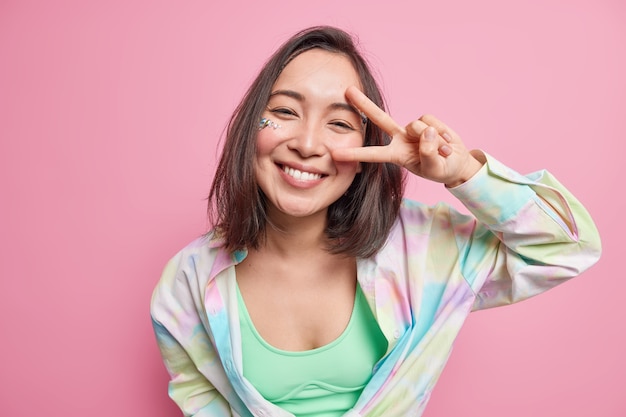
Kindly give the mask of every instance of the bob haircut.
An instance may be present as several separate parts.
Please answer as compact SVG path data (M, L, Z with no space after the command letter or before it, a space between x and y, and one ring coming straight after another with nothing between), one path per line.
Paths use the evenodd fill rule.
M349 59L357 72L364 92L377 106L384 110L385 106L381 92L366 61L357 49L351 36L342 30L325 25L306 29L296 34L283 44L267 61L235 110L228 124L224 146L209 195L208 216L217 237L224 240L225 247L232 251L259 247L265 239L265 229L269 222L266 215L267 199L257 184L254 167L259 120L267 105L272 88L284 67L294 58L304 52L316 48L343 55ZM329 206L327 217L326 234L328 238L328 250L333 253L364 258L374 255L385 243L390 230L397 217L403 193L404 176L400 167L387 163L362 163L362 167L345 194ZM364 146L387 145L391 138L373 123L367 122L364 137Z

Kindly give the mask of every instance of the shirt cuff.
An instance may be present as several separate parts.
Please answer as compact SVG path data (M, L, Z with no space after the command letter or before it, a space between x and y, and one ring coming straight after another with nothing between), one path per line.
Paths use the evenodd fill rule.
M481 222L487 225L493 225L501 223L515 215L526 205L534 199L535 193L529 185L535 182L505 166L489 155L485 153L486 164L471 178L463 184L447 189L466 206L477 218Z

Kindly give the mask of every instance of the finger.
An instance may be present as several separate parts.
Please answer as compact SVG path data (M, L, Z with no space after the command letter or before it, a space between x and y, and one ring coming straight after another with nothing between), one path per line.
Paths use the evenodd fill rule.
M432 158L442 153L441 152L440 148L444 146L448 146L441 136L440 136L435 128L430 126L425 128L420 136L419 147L420 160L422 161L422 164L427 163L427 159Z
M427 124L420 120L415 120L410 123L410 124L406 126L406 129L407 135L413 138L419 139L422 133L428 126Z
M390 154L388 146L367 146L369 147L342 148L331 150L332 158L337 161L352 162L371 162L380 163L391 162Z
M452 130L444 128L445 125L441 124L435 125L430 125L421 120L421 118L418 120L416 120L407 125L406 130L407 133L410 137L419 138L422 133L428 126L432 126L436 129L438 134L447 142L451 142L453 139L451 135L447 132ZM452 134L457 135L453 131Z
M385 112L381 109L356 87L352 86L346 90L346 96L351 103L366 115L368 119L378 126L384 131L390 135L393 136L398 133L404 132L404 129L397 123Z
M460 141L460 136L443 122L434 116L426 114L428 115L424 115L419 119L423 122L428 125L433 126L444 139L449 142Z
M406 128L407 136L419 140L422 136L426 129L431 128L436 136L436 142L439 150L439 154L443 156L449 156L452 152L452 148L447 144L451 141L445 137L446 136L451 137L444 132L443 136L438 134L439 133L435 128L428 125L420 120L416 120L409 124Z

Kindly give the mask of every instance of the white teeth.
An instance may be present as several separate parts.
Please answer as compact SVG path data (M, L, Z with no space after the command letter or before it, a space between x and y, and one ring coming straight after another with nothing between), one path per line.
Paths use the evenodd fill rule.
M322 176L321 174L317 174L308 172L303 172L283 165L283 171L290 176L298 180L306 181L319 180Z

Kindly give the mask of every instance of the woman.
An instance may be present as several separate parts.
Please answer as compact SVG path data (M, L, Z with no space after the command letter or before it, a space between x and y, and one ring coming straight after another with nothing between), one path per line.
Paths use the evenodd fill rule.
M187 416L420 416L466 316L470 311L516 302L546 290L591 266L600 256L600 243L596 228L582 205L546 171L523 177L481 151L468 151L457 134L434 116L424 116L402 128L385 113L380 91L366 64L347 33L327 26L302 30L284 44L265 65L231 118L225 145L210 194L210 211L215 229L186 247L168 263L153 296L151 313L159 345L171 377L170 395ZM464 216L444 203L433 207L402 199L403 170L445 185L473 214Z

